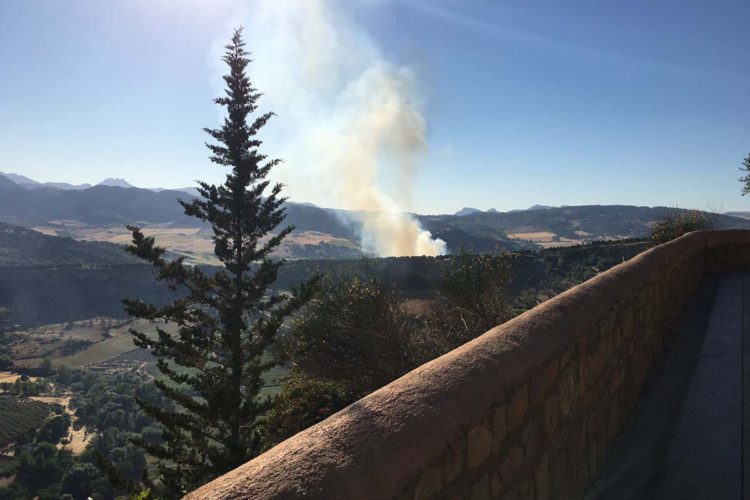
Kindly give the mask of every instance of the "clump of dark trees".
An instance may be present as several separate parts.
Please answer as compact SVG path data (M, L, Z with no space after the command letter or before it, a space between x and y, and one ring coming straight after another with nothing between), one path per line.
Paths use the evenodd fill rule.
M715 228L715 216L706 212L698 210L689 210L687 211L676 211L669 213L655 222L652 226L650 238L653 245L657 245L665 243L693 231L709 230Z
M264 419L265 446L269 447L310 426L417 367L461 345L517 314L506 292L513 275L510 255L460 255L452 258L442 274L440 287L435 299L425 302L411 303L377 277L375 272L359 276L326 280L322 289L284 331L274 350L290 369L282 383L281 392L273 400L273 406Z
M21 435L13 436L13 457L8 464L14 468L2 475L15 474L15 480L9 485L0 489L0 499L59 499L84 500L88 498L107 500L128 495L133 491L143 487L144 472L147 466L146 455L142 449L131 442L136 436L145 442L158 443L161 439L161 432L151 417L141 412L135 403L134 396L168 408L168 401L161 401L161 396L152 384L148 383L144 374L124 371L112 374L80 370L71 371L62 369L46 380L74 394L71 405L76 417L75 424L61 405L53 405L50 413L37 428L30 428ZM60 443L65 444L71 426L83 426L93 435L83 453L78 456L56 446Z

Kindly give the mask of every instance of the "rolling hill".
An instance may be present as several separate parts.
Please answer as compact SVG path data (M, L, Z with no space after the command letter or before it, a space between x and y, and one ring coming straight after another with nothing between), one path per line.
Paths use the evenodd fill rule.
M124 317L124 311L121 301L122 297L139 297L160 303L168 297L167 287L156 281L152 267L125 253L122 246L109 243L76 241L70 238L50 236L22 227L0 223L0 307L10 310L8 319L11 324L30 325L78 320L98 316Z
M81 242L69 238L49 236L27 228L8 224L0 222L0 266L41 266L45 267L64 266L85 266L89 267L134 264L139 262L136 258L129 255L125 252L122 246L103 242Z
M665 207L643 207L620 205L592 205L588 206L549 207L507 212L479 212L461 216L453 215L419 216L421 224L435 236L444 239L452 252L461 246L477 251L485 251L497 246L505 249L562 246L568 246L587 242L646 237L653 222L676 209ZM716 228L737 228L750 229L750 220L723 214L714 214Z

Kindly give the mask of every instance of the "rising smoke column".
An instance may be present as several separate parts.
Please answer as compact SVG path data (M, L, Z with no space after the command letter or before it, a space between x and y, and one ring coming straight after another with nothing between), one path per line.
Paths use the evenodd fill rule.
M415 216L402 212L401 203L406 203L419 160L426 151L425 123L416 98L416 78L411 68L394 65L386 60L372 38L332 1L320 0L289 1L257 0L246 14L240 16L254 61L251 67L251 77L258 88L265 90L263 105L279 114L276 133L285 144L281 152L288 165L285 182L298 192L301 188L314 190L336 200L345 209L358 211L355 216L361 225L363 250L382 256L439 255L446 253L445 243L422 228ZM395 194L387 195L381 185L384 177L399 184Z

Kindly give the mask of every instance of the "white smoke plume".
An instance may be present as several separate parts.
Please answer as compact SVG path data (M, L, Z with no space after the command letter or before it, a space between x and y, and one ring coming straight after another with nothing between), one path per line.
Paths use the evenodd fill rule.
M356 211L361 226L363 251L383 256L440 255L446 252L446 244L422 228L415 217L402 211L402 203L407 203L410 189L420 158L426 151L425 122L417 99L415 74L410 68L394 65L385 59L375 42L353 18L331 0L256 0L245 14L238 16L245 28L244 33L254 61L250 68L251 77L256 87L264 91L261 107L274 110L280 117L273 121L274 141L281 140L284 146L280 152L285 159L284 180L296 192L311 190L333 200L343 208ZM399 186L389 195L383 189L384 178Z

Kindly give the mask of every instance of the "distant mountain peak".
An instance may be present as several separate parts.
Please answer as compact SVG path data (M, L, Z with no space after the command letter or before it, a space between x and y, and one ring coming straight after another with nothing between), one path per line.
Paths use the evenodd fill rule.
M135 188L135 186L131 184L124 179L120 178L107 178L97 184L99 186L121 187L122 188Z
M4 177L8 179L14 183L19 185L22 184L31 184L35 185L39 183L25 176L13 173L8 173L0 172L0 176Z
M527 210L544 210L556 208L558 207L543 205L535 204L528 208Z
M42 183L22 175L13 173L6 173L0 172L0 177L10 180L16 185L26 189L51 188L63 190L80 190L89 188L92 186L86 183L77 185L63 182L46 182Z
M464 216L482 212L481 210L474 208L469 207L465 207L455 213L456 216Z
M10 178L3 174L0 174L0 187L18 188L18 185Z

